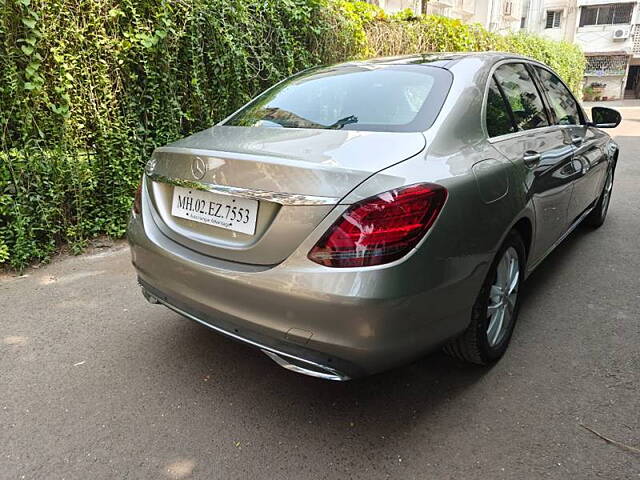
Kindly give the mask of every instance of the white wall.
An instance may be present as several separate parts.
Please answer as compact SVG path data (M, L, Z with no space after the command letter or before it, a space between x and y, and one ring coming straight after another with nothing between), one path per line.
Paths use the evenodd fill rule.
M440 15L461 20L466 23L478 23L493 32L503 33L516 32L520 30L520 20L523 15L523 0L430 0L426 3L427 13ZM370 2L378 5L391 14L408 8L417 13L421 12L422 0L376 0ZM506 15L505 4L511 4L511 15Z
M627 40L614 40L612 35L614 31L622 28L630 28L633 23L638 21L638 6L636 2L632 15L630 24L606 25L592 25L580 27L578 22L575 37L575 42L586 52L605 52L624 51L631 54L633 43L631 34ZM609 4L619 3L617 2L605 2L594 0L578 0L578 6ZM628 2L619 2L622 3L630 3Z
M631 38L624 40L613 40L613 32L621 28L628 28L635 23L640 23L640 7L635 3L631 23L623 25L599 25L579 27L580 7L587 5L603 5L629 2L618 2L603 0L529 0L526 29L530 32L536 33L554 40L563 40L576 43L586 54L591 53L624 52L631 53L633 42ZM601 96L610 99L619 99L623 94L626 75L585 76L584 86L588 86L593 82L603 83L607 86ZM552 10L562 10L561 24L559 28L545 28L547 11Z
M579 27L580 7L586 5L603 5L629 2L616 2L603 0L558 0L530 0L530 5L527 15L527 31L533 32L554 40L574 41L586 52L611 52L624 50L631 52L632 42L631 38L625 41L613 40L612 35L614 30L631 25L599 25ZM553 10L562 10L561 24L559 28L545 28L547 12ZM637 3L630 23L640 23Z
M420 13L421 5L421 0L379 0L378 5L385 10L390 13L395 13L405 9L409 9L413 10L416 14Z
M475 0L475 13L468 21L472 23L479 23L491 32L504 33L515 32L520 30L520 20L522 16L523 0ZM511 3L511 16L505 15L505 4Z
M475 0L474 15L470 21L476 23L480 24L486 28L488 28L490 20L489 10L494 0Z
M587 86L594 82L600 83L604 83L605 87L604 92L600 95L603 97L607 97L608 100L613 100L620 99L623 94L623 85L625 78L624 76L609 76L605 77L587 76L585 78L584 85Z
M629 25L591 25L589 26L578 27L575 37L575 42L586 52L612 52L623 51L631 53L632 45L631 35L627 40L614 40L612 35L614 31L623 28L629 28Z
M530 32L535 33L550 39L558 41L562 40L572 42L574 35L576 26L578 10L573 0L530 0L530 5L526 14L527 18L526 30ZM562 11L561 15L560 26L556 28L546 28L547 11Z

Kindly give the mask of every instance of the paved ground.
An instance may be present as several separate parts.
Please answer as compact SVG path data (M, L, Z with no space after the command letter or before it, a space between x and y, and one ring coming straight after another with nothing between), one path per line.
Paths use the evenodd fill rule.
M284 371L257 352L220 337L162 307L148 305L138 292L125 245L81 257L64 259L21 278L0 279L0 479L152 479L175 478L220 479L381 479L523 479L639 479L640 455L607 443L582 427L581 423L612 439L632 447L640 448L640 208L640 108L623 111L630 118L615 132L623 148L609 217L604 227L594 233L579 229L531 276L511 350L491 371L465 366L438 353L387 374L343 384L325 382Z

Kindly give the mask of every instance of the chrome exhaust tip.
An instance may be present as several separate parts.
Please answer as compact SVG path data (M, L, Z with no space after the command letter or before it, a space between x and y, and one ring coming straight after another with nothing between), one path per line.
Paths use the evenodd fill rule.
M145 299L151 304L152 304L156 305L161 303L155 296L151 294L143 287L141 287L142 293Z
M286 357L269 350L263 349L261 351L279 365L288 370L301 374L318 378L335 381L346 381L351 378L333 369L310 361L287 355Z

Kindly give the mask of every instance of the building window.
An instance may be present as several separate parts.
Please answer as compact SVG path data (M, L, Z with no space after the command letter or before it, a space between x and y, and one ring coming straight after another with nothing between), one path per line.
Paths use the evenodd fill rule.
M513 2L511 1L505 1L503 5L503 15L508 17L512 16L513 10Z
M559 28L561 19L562 11L560 10L556 10L552 11L547 11L546 21L545 28L548 29L555 28Z
M526 17L521 17L520 25L520 29L525 29L526 27Z
M630 24L633 10L634 3L623 3L621 4L616 4L596 6L587 6L581 7L580 26L622 24Z

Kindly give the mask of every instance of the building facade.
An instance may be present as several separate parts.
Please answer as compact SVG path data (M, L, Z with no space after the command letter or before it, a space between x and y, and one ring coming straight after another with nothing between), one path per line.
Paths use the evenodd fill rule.
M584 82L585 100L615 100L623 98L640 98L640 13L637 2L627 0L608 2L601 0L528 0L525 10L523 24L525 29L552 39L573 42L581 47L587 58L587 65Z
M584 81L585 100L615 100L623 98L640 98L640 0L434 0L367 0L392 13L408 8L417 13L428 13L459 19L466 23L478 23L491 32L506 33L523 30L542 35L554 40L575 43L581 47L587 58L587 66Z
M503 33L514 32L520 30L523 5L523 0L431 0L427 1L419 0L367 0L368 2L379 6L389 13L393 13L409 8L417 14L422 13L438 15L458 19L466 23L478 23L490 31Z

